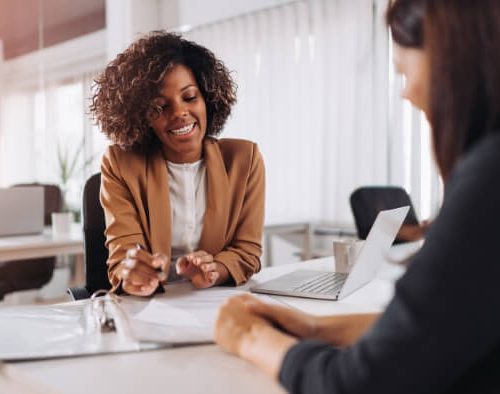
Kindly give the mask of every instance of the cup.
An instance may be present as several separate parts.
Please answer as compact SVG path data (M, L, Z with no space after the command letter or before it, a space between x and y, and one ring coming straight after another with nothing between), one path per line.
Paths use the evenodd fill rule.
M335 271L342 273L348 273L352 267L365 241L360 240L348 239L333 240L333 251L335 263Z
M53 237L60 237L69 235L71 229L71 225L73 218L73 214L70 212L58 212L51 214L52 224L52 233Z

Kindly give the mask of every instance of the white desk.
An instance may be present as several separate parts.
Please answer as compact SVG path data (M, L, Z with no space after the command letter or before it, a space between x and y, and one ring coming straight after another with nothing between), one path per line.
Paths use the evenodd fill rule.
M114 393L126 394L131 393L166 393L164 392L217 394L224 393L284 393L283 389L254 366L236 357L225 353L215 345L206 345L138 353L120 354L57 360L17 363L13 365L43 384L65 393L101 393L105 394ZM339 314L382 310L392 295L394 279L403 272L401 267L386 265L379 273L378 278L351 295L340 301L326 301L310 300L288 297L274 297L295 307L306 309L309 313L324 314ZM256 282L264 281L286 272L306 266L312 269L332 268L334 263L333 258L324 258L306 262L296 263L265 269L253 278L246 288Z
M68 235L53 237L51 227L46 227L42 234L16 236L0 237L0 262L5 261L20 260L47 257L63 255L76 255L75 267L74 274L70 281L71 286L75 285L82 286L85 280L85 271L83 257L83 236L81 224L72 223L71 231Z
M42 234L4 237L0 237L0 261L29 259L31 258L46 257L67 254L83 254L83 238L81 226L77 224L73 224L70 232L67 236L53 237L50 227L45 228Z

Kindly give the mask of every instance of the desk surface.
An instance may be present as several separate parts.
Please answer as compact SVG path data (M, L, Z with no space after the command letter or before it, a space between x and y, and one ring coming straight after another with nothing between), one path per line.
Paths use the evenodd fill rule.
M17 363L13 366L30 374L32 378L63 393L142 393L163 393L170 391L177 393L204 393L208 394L233 393L284 393L282 387L252 365L234 356L225 353L215 345L206 345L136 353L108 355L56 360ZM392 296L394 280L404 271L401 267L387 264L380 270L377 278L361 289L340 301L309 300L290 297L274 297L280 301L315 314L341 314L382 310ZM265 281L282 274L305 266L309 269L332 269L335 261L331 257L264 269L239 291L259 282ZM396 251L397 258L401 255L401 251Z
M70 232L67 236L53 237L50 227L46 227L42 234L4 237L0 237L0 261L15 260L52 256L66 254L83 254L83 236L80 224L73 224Z

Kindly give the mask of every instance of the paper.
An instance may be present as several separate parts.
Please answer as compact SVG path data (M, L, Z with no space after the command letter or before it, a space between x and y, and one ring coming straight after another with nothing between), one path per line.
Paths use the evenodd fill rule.
M54 305L21 306L0 308L0 360L11 360L44 359L58 357L67 357L107 353L136 351L161 348L179 345L209 343L213 342L213 330L219 308L228 297L249 293L231 288L214 288L202 290L194 289L190 282L166 285L166 293L152 298L145 298L129 296L121 297L116 301L106 304L105 310L114 321L116 332L102 332L96 322L96 305L89 300L73 303Z
M126 323L119 321L118 315L116 322L119 332L108 335L102 335L89 326L88 322L93 319L89 314L90 301L55 305L31 305L0 308L0 360L20 360L87 355L102 353L137 351L141 350L141 344L134 339L128 332Z
M245 292L229 288L215 288L200 290L194 289L190 282L177 283L165 286L165 294L158 295L153 299L147 299L135 297L127 297L123 299L122 306L127 314L132 335L139 340L160 342L176 344L205 343L213 342L213 328L219 307L228 298Z
M165 286L165 294L159 295L152 299L143 299L136 297L128 297L124 299L122 305L127 314L132 333L138 340L147 341L167 342L173 344L206 343L213 342L213 331L219 308L227 298L243 294L248 294L248 292L229 288L194 289L191 283L186 282L177 284L173 284ZM265 298L267 302L272 298Z
M135 320L174 327L203 327L202 323L196 317L194 314L156 300L152 300L143 310L133 317Z

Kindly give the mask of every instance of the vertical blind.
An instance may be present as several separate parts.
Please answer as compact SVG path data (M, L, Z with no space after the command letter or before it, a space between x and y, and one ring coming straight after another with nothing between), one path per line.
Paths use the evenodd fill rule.
M266 165L266 224L305 221L333 221L341 223L352 222L348 199L351 192L360 185L375 184L400 184L412 193L418 213L425 214L421 207L431 207L430 199L437 200L432 169L419 166L423 153L428 151L428 142L420 143L420 123L410 121L396 90L401 83L391 67L389 36L383 20L387 0L310 0L297 2L193 29L185 36L213 50L232 71L238 86L238 103L222 136L244 138L256 141L260 146ZM420 114L409 114L415 119L421 119ZM410 138L409 145L403 145Z
M36 181L40 182L61 184L59 154L66 158L68 166L76 159L73 175L68 182L67 198L71 208L79 209L81 199L80 195L83 183L90 173L98 171L99 157L107 144L91 123L88 114L88 99L91 74L86 74L80 77L54 82L41 89L26 89L11 92L2 96L0 103L0 144L1 154L0 158L1 184L5 186L20 183ZM84 166L85 162L94 159L88 166Z

